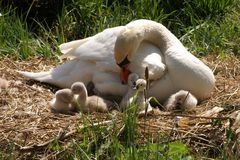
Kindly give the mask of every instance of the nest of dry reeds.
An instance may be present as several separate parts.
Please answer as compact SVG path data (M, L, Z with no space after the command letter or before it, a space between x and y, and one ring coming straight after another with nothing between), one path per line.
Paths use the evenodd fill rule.
M7 58L0 60L0 75L9 81L9 87L0 91L0 150L4 151L11 150L14 145L15 156L20 157L27 152L31 152L35 150L43 150L52 142L57 139L62 141L63 144L68 142L72 137L81 136L76 134L77 128L83 127L81 115L70 116L70 115L55 114L50 111L49 102L58 88L53 86L26 79L18 74L15 70L34 71L40 71L47 70L57 65L58 61L54 60L34 58L24 61L19 61ZM160 133L165 133L169 136L160 143L166 143L177 140L183 141L191 147L193 152L202 152L206 151L218 152L225 143L229 142L229 138L227 131L231 130L237 134L232 138L231 146L237 146L233 143L238 137L239 122L235 121L237 115L240 114L240 60L232 55L223 59L219 57L209 56L202 60L214 71L216 79L216 86L211 98L201 103L193 112L173 113L155 110L150 116L138 118L139 138L139 144L144 143L146 137L150 137L154 141ZM93 125L107 125L114 120L109 114L95 113L89 116ZM119 112L114 118L117 122L119 129L123 126L122 118Z

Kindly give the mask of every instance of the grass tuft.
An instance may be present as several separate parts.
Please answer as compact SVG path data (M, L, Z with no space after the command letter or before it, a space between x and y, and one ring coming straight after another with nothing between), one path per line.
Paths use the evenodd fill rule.
M239 56L239 48L237 44L239 44L239 25L239 0L221 0L217 1L211 0L188 0L180 1L170 0L166 1L160 0L144 0L140 1L126 0L122 1L112 0L65 0L63 7L55 13L57 18L50 23L40 21L29 16L30 11L32 13L33 2L29 4L29 9L24 13L19 15L18 8L6 7L1 11L0 22L0 56L10 56L20 59L24 59L33 56L43 56L48 57L55 56L59 54L57 47L61 43L93 35L107 28L122 25L136 19L151 19L162 23L166 26L179 38L183 35L194 29L201 24L206 24L192 32L182 41L197 55L205 55L214 52L217 54L225 54L225 52L232 52ZM45 3L39 3L41 6ZM31 17L31 23L28 21Z

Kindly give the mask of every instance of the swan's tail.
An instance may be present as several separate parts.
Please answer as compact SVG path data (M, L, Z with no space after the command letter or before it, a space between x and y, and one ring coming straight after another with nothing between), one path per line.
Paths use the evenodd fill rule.
M87 84L91 81L92 75L93 70L94 72L95 67L92 63L81 61L77 59L72 59L74 60L70 60L65 63L59 65L54 68L53 68L48 71L40 72L36 73L30 72L20 71L16 71L25 77L28 78L42 82L48 83L57 86L61 88L69 88L74 82L81 81L86 84Z
M63 88L69 87L69 83L66 82L66 81L59 79L59 78L58 74L59 75L62 73L57 73L57 77L56 75L55 77L52 70L48 71L35 73L33 72L20 71L16 71L25 77L27 78L41 82L42 82L54 85L58 87ZM56 69L55 67L54 69Z
M35 73L34 72L18 71L17 72L24 76L24 77L38 81L47 83L55 85L62 88L69 87L69 86L71 82L71 76L68 75L71 75L71 71L77 63L77 60L71 60L59 65L54 68L53 68L48 71L39 72Z
M42 82L51 83L53 79L52 78L51 73L50 75L50 71L42 72L35 73L31 72L20 71L16 71L25 77L35 80Z

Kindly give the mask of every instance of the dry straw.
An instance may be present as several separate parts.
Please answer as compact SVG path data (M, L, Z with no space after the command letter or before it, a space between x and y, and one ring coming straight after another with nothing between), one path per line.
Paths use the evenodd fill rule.
M2 146L2 150L9 150L14 143L17 152L16 156L20 157L25 155L23 151L42 150L47 147L49 143L56 139L63 141L62 145L66 145L72 138L81 137L76 132L76 128L82 125L82 119L80 115L71 116L51 113L49 107L49 102L52 98L57 88L46 84L28 80L20 76L15 70L38 71L47 70L56 65L56 60L36 59L30 59L26 61L17 61L5 58L0 61L0 75L9 81L9 87L0 93L0 146ZM201 103L195 111L187 111L180 114L170 113L154 110L154 112L146 118L139 118L138 122L139 130L139 144L145 143L147 137L154 141L159 141L162 143L166 143L170 141L179 140L183 141L191 146L192 150L198 152L210 149L216 150L220 146L227 141L226 131L229 127L230 122L234 122L234 118L229 115L240 109L240 60L234 57L230 56L224 59L217 57L209 57L202 60L213 69L216 77L216 87L210 99ZM107 114L97 113L89 116L93 125L104 125L108 124L112 121L112 117ZM119 131L124 126L121 120L121 114L117 114L114 118L118 120ZM161 133L170 137L167 139L157 139ZM221 121L223 125L214 125L213 122ZM236 125L233 130L237 129Z

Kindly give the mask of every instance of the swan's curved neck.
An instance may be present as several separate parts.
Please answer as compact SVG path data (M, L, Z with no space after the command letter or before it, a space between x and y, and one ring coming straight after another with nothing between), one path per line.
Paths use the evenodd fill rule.
M85 86L81 92L80 94L79 92L78 101L80 104L81 105L85 105L87 100L88 94L87 89L86 90Z
M154 23L150 25L147 23L148 24L143 24L139 26L139 25L135 27L136 26L131 27L132 30L133 28L136 32L137 31L139 38L139 44L143 41L148 41L157 46L163 54L170 48L174 46L175 47L180 47L184 46L182 44L175 35L170 32L166 27L159 23Z

